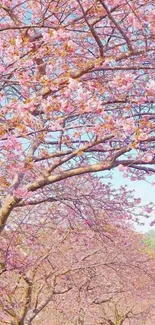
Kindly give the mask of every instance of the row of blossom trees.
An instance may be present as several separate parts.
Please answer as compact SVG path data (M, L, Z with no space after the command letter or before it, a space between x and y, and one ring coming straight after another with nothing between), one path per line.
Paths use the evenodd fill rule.
M127 228L117 234L115 241L106 238L100 233L94 231L86 225L77 224L72 227L60 228L52 222L41 226L22 225L22 229L4 233L1 245L1 252L3 252L3 263L1 263L0 290L0 320L1 324L27 325L36 324L47 324L51 325L62 324L66 325L87 324L126 325L153 324L155 319L154 308L155 270L154 253L150 254L146 253L145 246L141 244L142 238ZM123 244L126 232L128 232L128 242L124 248Z
M131 194L122 188L119 192L111 189L110 185L104 186L95 178L85 176L80 183L80 179L74 186L77 195L75 200L74 194L67 192L67 180L64 193L65 203L58 200L52 202L43 202L38 205L32 205L16 209L12 217L10 224L1 234L0 281L0 322L4 324L23 325L47 324L52 325L61 324L80 325L95 324L114 325L137 325L141 324L150 325L154 320L154 307L155 267L154 252L145 245L142 235L136 233L129 224L129 220L132 215L132 210L137 209L137 200L133 198ZM94 193L94 184L98 190ZM102 199L106 197L106 204Z
M125 187L115 190L107 179L112 179L112 170L117 169L132 181L144 180L154 174L155 124L154 102L155 86L154 76L155 64L154 1L139 0L135 1L126 0L1 0L0 9L0 235L0 323L14 325L48 324L57 325L152 325L154 321L154 253L146 247L140 235L136 234L130 225L134 221L140 222L139 215L148 217L154 210L153 203L145 206Z

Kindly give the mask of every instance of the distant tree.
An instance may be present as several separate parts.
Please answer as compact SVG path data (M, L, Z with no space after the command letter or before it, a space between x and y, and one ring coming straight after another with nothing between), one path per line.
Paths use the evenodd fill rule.
M144 237L145 238L144 242L152 249L155 249L155 231L154 230L150 230L152 231L147 232Z

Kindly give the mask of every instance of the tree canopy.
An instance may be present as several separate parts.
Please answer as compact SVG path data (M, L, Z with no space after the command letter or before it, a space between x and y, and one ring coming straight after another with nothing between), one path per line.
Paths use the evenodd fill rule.
M154 145L155 141L154 128L155 119L154 110L154 96L155 92L154 69L154 2L141 0L135 2L123 0L93 1L80 0L48 1L24 1L18 0L10 1L2 0L0 7L1 18L0 25L1 40L0 75L1 103L0 119L1 129L1 168L2 206L0 214L1 230L3 228L11 211L22 201L29 197L40 199L40 191L46 186L77 175L101 171L106 172L118 167L123 173L124 177L130 176L131 180L144 179L146 175L152 175L155 170Z
M123 177L131 181L148 180L154 185L151 176L155 174L155 6L154 0L1 0L0 7L0 176L0 320L1 324L19 325L152 325L155 320L154 308L155 268L154 250L149 246L154 239L147 240L133 230L133 221L140 222L140 216L148 217L154 210L154 202L145 206L125 185L116 190L112 184L112 173L114 169L122 172Z

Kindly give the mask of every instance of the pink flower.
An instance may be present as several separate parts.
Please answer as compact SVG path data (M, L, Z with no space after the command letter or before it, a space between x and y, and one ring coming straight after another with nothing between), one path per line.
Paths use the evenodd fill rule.
M127 73L125 74L121 72L122 73L118 73L115 77L110 84L111 87L117 88L117 90L123 90L127 91L131 89L133 85L133 83L135 79L134 75L131 73Z
M152 212L152 208L150 207L146 207L145 210L147 213L151 213Z
M148 162L152 161L153 155L151 152L148 152L143 158L144 161Z
M118 170L122 172L124 172L126 170L126 166L125 166L121 164L118 166Z
M148 134L142 133L136 137L138 138L136 139L141 140L145 140L150 136Z
M138 204L141 203L141 199L139 198L138 198L134 201Z
M129 120L128 118L124 124L123 123L123 128L126 133L129 134L133 133L135 130L135 123L133 118L129 118Z
M153 220L150 224L150 226L154 226L155 224L155 220Z
M63 30L64 29L59 29L57 33L58 38L62 40L67 40L69 37L69 33Z
M10 137L9 135L6 143L7 149L13 149L18 151L21 150L21 144L19 140L13 135L10 135Z
M150 95L155 95L155 80L150 80L147 84L146 90L147 88L147 94Z
M73 90L77 90L78 86L78 82L75 80L71 78L69 78L68 82L69 80L68 87L68 88Z
M136 181L138 179L135 177L131 177L130 180L132 181Z
M19 188L15 190L14 190L13 194L17 197L22 198L26 198L30 197L30 193L26 190L28 189L23 188Z

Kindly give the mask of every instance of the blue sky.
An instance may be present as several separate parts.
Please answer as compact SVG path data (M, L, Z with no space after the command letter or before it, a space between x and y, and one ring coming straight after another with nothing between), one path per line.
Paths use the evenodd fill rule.
M155 175L150 177L146 178L146 181L130 181L130 179L128 178L123 178L123 173L119 172L118 170L114 170L112 174L113 174L113 178L111 181L111 182L115 188L119 188L122 185L127 185L130 190L134 190L135 196L136 197L141 199L142 204L147 204L151 202L153 202L155 205L155 185L153 186L150 184L153 182L155 183ZM143 222L145 222L145 226L136 226L136 229L141 232L145 232L151 229L154 229L155 231L155 225L152 227L149 225L151 221L155 219L155 215L153 214L151 214L149 219L143 218L141 217L140 221Z

